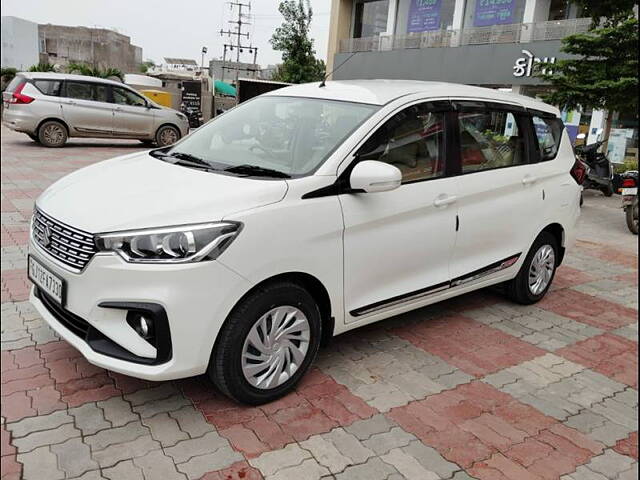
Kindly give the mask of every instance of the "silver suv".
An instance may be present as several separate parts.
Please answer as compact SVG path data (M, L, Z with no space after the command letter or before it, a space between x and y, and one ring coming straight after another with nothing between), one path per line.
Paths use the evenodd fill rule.
M122 83L94 77L46 72L41 73L21 72L12 80L3 94L3 124L14 130L27 134L30 138L48 147L62 147L69 137L87 137L137 139L143 142L160 146L170 145L189 132L188 118L178 111L161 106L146 98Z

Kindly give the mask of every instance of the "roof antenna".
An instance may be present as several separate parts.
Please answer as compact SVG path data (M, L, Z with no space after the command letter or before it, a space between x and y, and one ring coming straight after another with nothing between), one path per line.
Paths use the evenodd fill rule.
M335 72L354 56L356 53L360 53L357 51L355 51L336 67L330 72L326 74L322 81L319 85L319 88L325 87L326 85L325 83L327 78Z

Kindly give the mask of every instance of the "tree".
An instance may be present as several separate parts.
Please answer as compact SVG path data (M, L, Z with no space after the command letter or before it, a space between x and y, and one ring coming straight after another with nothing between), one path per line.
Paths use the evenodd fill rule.
M284 23L275 30L270 42L274 50L282 52L283 63L278 68L273 76L273 80L291 83L302 83L322 80L325 73L325 65L323 61L316 58L313 46L313 40L309 38L309 27L312 19L313 13L308 0L283 0L279 6L279 11L284 17Z
M122 81L124 77L123 73L119 69L110 67L106 68L94 67L87 64L77 63L72 62L68 64L67 69L68 73L73 73L81 75L91 76L101 78L114 78Z
M1 86L0 91L4 91L8 85L13 79L17 73L17 69L12 67L2 67L0 73L0 82Z
M575 57L565 60L559 60L555 64L541 63L537 65L536 74L550 85L551 91L542 97L545 101L567 109L583 108L602 109L624 113L638 111L638 21L635 17L632 9L635 2L628 0L616 0L604 2L593 0L578 0L577 2L593 20L592 28L586 33L571 35L562 40L562 51ZM608 138L611 127L612 115L607 118L605 138Z

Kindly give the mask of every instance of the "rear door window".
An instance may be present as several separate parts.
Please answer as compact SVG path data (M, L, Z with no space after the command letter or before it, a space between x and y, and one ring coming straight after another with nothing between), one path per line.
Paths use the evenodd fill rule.
M99 84L88 82L66 81L66 97L76 99L103 102L107 102L108 98L107 94L108 90L106 85Z
M459 112L458 117L462 169L462 173L467 173L525 164L527 163L526 146L526 136L517 119L517 114L504 110L479 109Z
M562 132L564 127L562 122L559 118L553 117L544 117L533 115L532 120L539 148L538 161L552 160L556 157L560 144Z
M50 96L59 96L62 83L60 80L37 79L33 81L34 86L39 90L42 94Z

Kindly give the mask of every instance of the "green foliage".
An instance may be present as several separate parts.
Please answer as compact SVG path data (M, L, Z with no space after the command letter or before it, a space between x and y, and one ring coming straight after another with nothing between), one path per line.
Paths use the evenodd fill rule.
M117 78L122 81L124 77L123 73L118 69L109 67L107 68L94 67L86 64L75 63L71 62L67 67L68 73L72 73L76 74L96 77L101 78Z
M156 65L154 61L150 59L146 59L140 66L140 72L143 73L147 73L148 70L152 68L156 67Z
M0 77L2 81L3 82L8 83L14 78L17 73L17 69L15 68L10 67L6 68L2 67L0 71Z
M582 8L582 17L592 17L594 28L602 19L606 25L614 25L627 18L632 16L633 8L638 3L637 0L573 0L573 3Z
M55 69L54 65L47 63L38 63L37 65L33 65L29 68L28 72L53 72L56 70Z
M536 75L545 80L552 87L552 91L543 97L545 101L569 109L579 107L624 112L635 112L638 108L638 46L638 20L633 16L628 16L614 24L605 21L604 27L595 28L586 33L568 36L563 41L562 51L576 57L572 59L560 60L553 64L539 63L536 67ZM547 73L542 73L543 68L547 68Z
M614 164L614 169L615 173L623 173L630 170L638 170L638 160L634 158L625 158L624 163L622 164Z
M283 63L279 65L272 80L292 83L302 83L322 80L325 73L325 65L323 61L316 58L313 46L313 40L309 38L309 27L312 19L313 13L308 0L283 0L279 6L279 12L285 17L282 25L276 29L270 41L273 49L282 52Z

